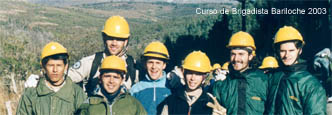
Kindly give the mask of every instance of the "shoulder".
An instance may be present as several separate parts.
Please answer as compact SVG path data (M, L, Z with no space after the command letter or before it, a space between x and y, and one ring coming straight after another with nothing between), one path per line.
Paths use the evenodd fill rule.
M88 115L93 113L94 114L104 114L104 111L105 113L107 108L104 105L105 102L103 97L98 95L94 95L90 97L87 100L81 104L78 111L81 115L84 114L88 114Z
M72 79L67 78L66 80L66 84L70 85L67 87L67 86L64 88L70 88L67 90L71 91L69 92L77 96L85 96L86 95L82 88L71 80Z
M91 66L92 63L95 57L95 54L85 57L82 58L78 61L73 64L72 68L74 69L78 69L82 67L83 66L87 66L85 67Z
M302 82L307 85L310 85L314 87L317 86L321 86L321 84L317 78L317 77L313 75L307 71L304 71L300 72L296 73L298 74L294 74L300 76L301 78L300 82Z
M67 75L66 82L66 83L70 85L70 86L75 92L78 91L83 91L83 90L80 86L75 83L70 79L69 79Z
M131 93L136 93L147 88L153 87L153 86L150 82L146 81L141 81L133 85L131 89L130 90Z
M262 77L266 77L265 73L261 70L257 69L252 69L248 74L248 75L253 76Z
M136 61L133 57L133 56L127 54L126 57L127 55L126 60L131 61L133 61L135 64Z
M248 77L250 78L259 79L257 80L267 81L268 80L268 76L261 70L257 69L255 69L251 70L248 74Z
M125 94L121 94L119 98L115 103L117 105L123 105L132 106L136 106L137 102L138 103L140 102L134 97L127 93L123 93Z
M93 61L96 56L96 54L92 54L94 55L87 56L82 58L81 61Z
M75 92L76 92L80 94L84 94L85 95L84 91L83 91L82 87L81 87L78 85L74 83L73 82L72 86Z
M175 99L176 101L177 99L177 95L176 94L172 94L168 96L163 100L164 105L165 104L167 104L171 102L175 102L176 103Z
M314 76L308 71L298 71L296 72L292 75L301 76L304 78L312 79Z
M25 88L23 93L22 94L20 98L19 103L25 103L34 104L36 102L38 95L36 89L37 88ZM17 106L21 108L23 106L20 106L20 104Z
M30 97L30 98L38 95L37 94L36 88L29 87L31 88L25 88L23 93L22 96L26 97Z
M138 101L137 99L129 94L125 93L127 94L124 94L124 98L122 99L125 99L130 100L135 102Z
M104 97L98 95L94 95L90 97L83 103L87 104L92 105L97 105L102 103L105 102Z
M216 92L222 91L219 89L222 89L226 87L231 87L232 86L230 82L233 82L231 81L235 79L233 79L228 75L227 75L225 80L221 81L221 80L216 81L213 85L213 91L218 91Z
M226 77L226 79L222 81L220 80L216 81L213 85L213 86L218 88L219 87L229 80L229 77Z
M202 95L199 97L205 101L210 102L211 102L214 100L209 96L207 91L203 91Z

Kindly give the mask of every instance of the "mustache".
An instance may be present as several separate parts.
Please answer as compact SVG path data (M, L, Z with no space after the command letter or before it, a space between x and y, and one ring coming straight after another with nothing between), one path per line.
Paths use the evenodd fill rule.
M242 63L244 61L231 61L232 64L238 63Z
M285 57L281 58L284 60L288 59L290 58Z

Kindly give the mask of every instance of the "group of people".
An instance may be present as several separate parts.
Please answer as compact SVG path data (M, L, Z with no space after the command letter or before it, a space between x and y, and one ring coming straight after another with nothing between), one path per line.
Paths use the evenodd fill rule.
M253 37L249 33L240 31L232 35L227 46L230 52L229 61L222 66L217 64L212 67L209 57L203 51L194 51L187 55L183 61L182 65L168 73L164 72L168 62L171 58L165 45L159 41L151 42L145 49L142 55L141 63L143 67L138 66L138 62L126 53L130 36L130 30L127 22L122 16L113 16L106 20L102 34L105 50L81 59L69 68L69 54L66 48L56 42L50 42L42 50L40 63L43 71L43 75L30 78L26 82L26 87L18 105L16 114L21 115L47 114L62 115L70 114L93 115L119 115L188 114L212 114L216 115L233 114L326 114L327 100L325 90L318 79L309 72L305 61L299 58L305 43L299 31L290 26L285 26L279 29L274 38L274 47L277 58L269 57L263 60L263 65L258 68L252 66L253 60L257 60L255 52L256 48Z

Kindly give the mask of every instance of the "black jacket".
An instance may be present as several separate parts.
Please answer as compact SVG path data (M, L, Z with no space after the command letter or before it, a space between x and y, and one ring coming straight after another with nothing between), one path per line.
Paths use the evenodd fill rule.
M160 115L162 111L164 106L167 105L168 107L168 114L172 115L177 114L177 115L180 114L184 115L184 114L188 115L189 111L190 113L190 115L198 114L203 115L212 114L213 109L205 105L209 102L213 103L213 100L208 96L206 91L203 90L202 94L201 95L191 107L189 105L186 100L185 93L185 87L179 87L181 88L174 93L166 98L163 102L159 104L157 110L158 115Z

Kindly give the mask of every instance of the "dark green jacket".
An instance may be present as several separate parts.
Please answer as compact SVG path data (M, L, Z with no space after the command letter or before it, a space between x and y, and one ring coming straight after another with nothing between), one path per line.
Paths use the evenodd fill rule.
M64 86L59 90L60 91L55 92L49 89L46 85L45 77L41 77L41 78L36 88L26 88L23 94L20 99L17 109L16 114L19 115L71 115L75 113L76 111L80 106L86 99L87 98L82 88L72 82L71 79L66 79Z
M298 64L286 67L280 67L278 72L274 73L269 82L269 86L268 105L270 105L267 111L268 114L326 114L326 99L325 92L322 86L315 76L309 73L307 70L306 62L301 62Z
M238 114L243 114L256 115L263 114L263 113L265 109L265 105L267 94L268 80L267 82L268 77L262 72L264 71L253 69L249 69L241 73L238 72L231 69L230 68L230 73L228 74L226 79L223 81L219 81L214 84L213 91L214 96L218 99L219 103L227 109L227 114L231 115Z
M131 94L121 92L114 100L112 104L110 104L108 103L106 98L100 93L97 94L99 95L96 95L89 97L88 102L83 104L80 108L80 110L79 110L81 115L147 115L147 114L144 108L139 101L130 95Z

